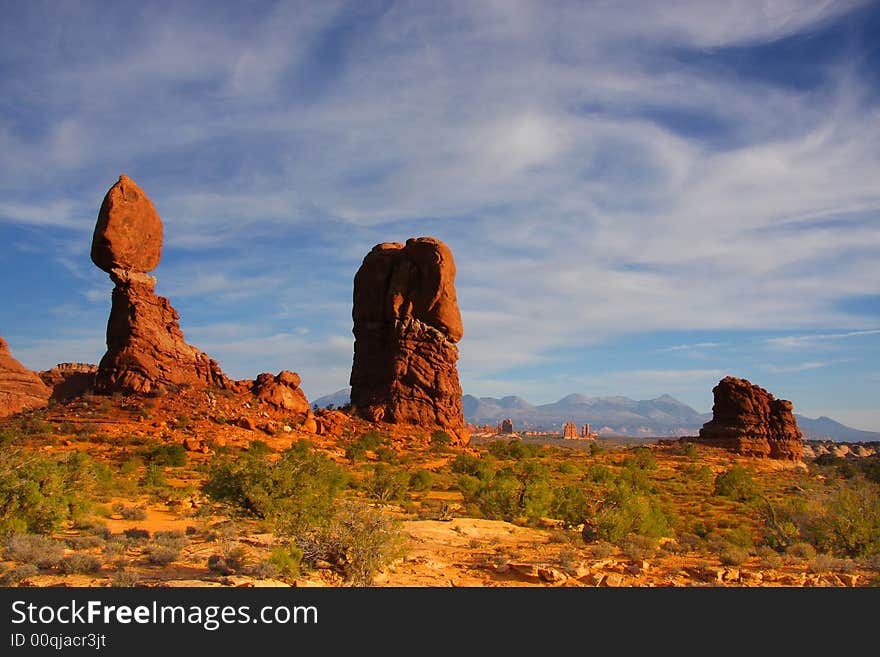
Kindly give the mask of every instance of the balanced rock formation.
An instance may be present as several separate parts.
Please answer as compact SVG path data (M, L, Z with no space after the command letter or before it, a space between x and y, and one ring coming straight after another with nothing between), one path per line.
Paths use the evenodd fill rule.
M188 385L202 387L229 387L230 383L215 361L202 352L186 343L178 323L179 315L166 298L154 294L156 279L146 273L159 264L162 242L162 223L152 203L143 191L128 176L122 175L107 193L101 207L93 237L91 258L98 267L109 273L115 285L107 331L107 350L98 367L95 382L96 391L148 393L163 391L174 385Z
M51 401L66 401L80 397L94 389L97 366L92 364L80 363L60 363L53 368L39 373L41 379L51 390Z
M454 286L455 266L450 249L442 241L428 237L408 239L406 244L384 243L376 245L365 258L354 279L353 309L354 357L350 380L352 406L357 413L369 420L435 426L453 432L466 442L461 401L461 391L456 364L458 357L457 343L464 334Z
M704 424L699 433L699 441L706 444L724 448L743 455L790 460L800 460L804 457L802 435L792 411L792 402L776 398L766 390L743 379L728 376L724 378L713 389L714 400L712 420Z
M0 418L25 410L45 407L48 403L51 391L40 379L36 373L26 368L12 356L4 339L0 336Z
M510 434L514 433L514 429L513 422L511 418L504 418L500 424L499 433L506 434Z

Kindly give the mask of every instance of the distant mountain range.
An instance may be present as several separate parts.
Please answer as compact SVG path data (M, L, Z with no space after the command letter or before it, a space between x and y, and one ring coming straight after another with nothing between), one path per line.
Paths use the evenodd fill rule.
M623 396L590 397L579 394L571 394L551 404L533 405L516 395L498 398L463 395L462 402L465 419L475 425L497 425L505 418L512 419L515 431L561 431L563 424L572 420L580 428L587 422L599 435L635 437L674 437L697 434L701 426L711 418L711 413L700 413L667 394L648 400L634 400ZM880 441L880 432L862 431L848 427L828 417L813 419L795 414L798 424L806 439L829 439L844 442L863 442ZM346 388L312 401L319 407L340 407L350 402L350 388Z

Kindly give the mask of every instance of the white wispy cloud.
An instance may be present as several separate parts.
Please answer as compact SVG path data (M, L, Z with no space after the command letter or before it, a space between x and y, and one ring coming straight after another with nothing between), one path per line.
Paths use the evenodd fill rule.
M789 349L797 349L814 348L828 342L834 342L848 339L880 334L880 329L867 329L869 330L850 331L834 333L813 334L801 335L794 335L769 338L764 341L766 345L774 348Z
M843 363L850 362L848 358L828 361L810 361L789 365L781 365L765 364L760 366L762 370L772 374L780 374L804 372L805 371L825 368Z

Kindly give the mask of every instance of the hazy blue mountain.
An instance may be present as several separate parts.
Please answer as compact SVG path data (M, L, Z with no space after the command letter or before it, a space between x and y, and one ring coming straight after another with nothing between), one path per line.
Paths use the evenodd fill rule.
M553 403L535 406L520 398L511 396L501 398L465 396L463 402L465 418L475 424L497 424L504 418L512 418L516 430L559 430L565 422L571 421L580 426L589 422L593 430L607 435L644 436L665 436L694 434L710 416L699 412L667 395L650 400L635 400L620 396L590 397L580 394L571 394Z
M867 442L880 441L880 432L863 431L846 426L832 419L825 416L813 419L801 415L795 414L798 425L804 435L804 438L817 440L828 439L844 442Z
M350 387L345 388L324 396L317 398L311 402L314 407L315 404L319 408L327 408L331 403L335 409L350 403Z
M560 431L565 422L572 421L580 427L589 421L592 429L603 435L636 436L673 436L696 435L702 425L711 418L711 413L701 413L667 394L648 400L635 400L621 396L590 397L582 394L570 394L555 402L536 406L517 396L506 396L499 398L464 395L462 399L463 412L466 420L476 425L496 425L506 418L512 418L515 430ZM829 439L844 442L863 442L880 441L880 433L853 429L825 416L813 419L795 414L798 424L806 439ZM312 400L320 409L332 404L336 409L350 402L350 387Z

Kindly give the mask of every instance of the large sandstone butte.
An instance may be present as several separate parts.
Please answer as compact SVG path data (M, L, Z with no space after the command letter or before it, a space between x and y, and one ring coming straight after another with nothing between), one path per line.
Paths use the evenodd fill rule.
M12 356L4 339L0 336L0 418L28 409L33 409L45 407L52 392L40 379L38 375L25 367Z
M94 263L109 274L115 285L112 295L112 305L107 330L107 351L100 362L95 378L96 392L158 393L174 385L189 385L201 387L229 387L230 383L215 360L186 343L178 323L179 315L166 298L154 294L156 279L146 273L159 264L162 242L162 224L153 204L143 191L128 176L122 175L107 193L100 209L92 243L91 256Z
M706 444L724 448L743 455L790 460L801 460L803 455L802 435L792 411L792 402L776 398L766 390L743 379L729 376L721 380L713 389L714 400L712 420L704 424L699 433L699 441Z
M463 441L467 441L461 402L461 391L456 364L458 357L457 343L464 334L454 286L455 266L451 251L442 241L429 237L408 239L406 244L384 243L376 245L365 258L354 279L353 309L354 357L350 380L352 406L358 414L370 420L440 427L453 432Z

